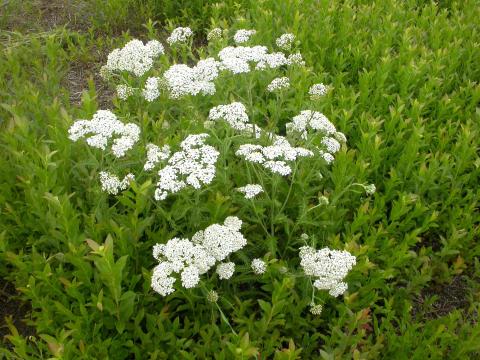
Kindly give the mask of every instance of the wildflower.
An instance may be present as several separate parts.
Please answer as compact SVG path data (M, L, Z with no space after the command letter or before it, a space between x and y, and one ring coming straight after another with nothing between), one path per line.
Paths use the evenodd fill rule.
M222 30L219 28L214 28L208 33L207 38L208 41L211 41L220 39L222 36Z
M309 235L305 233L302 233L300 236L301 240L306 241L309 239Z
M285 89L290 87L289 77L281 77L279 78L275 78L267 87L267 91L272 92L279 90Z
M200 281L198 268L192 265L186 267L181 274L182 287L186 288L192 288L196 286L199 282Z
M219 297L217 292L214 290L210 290L207 294L206 298L208 299L206 300L212 303L216 303L217 302Z
M132 95L133 95L134 91L134 89L133 88L126 85L118 85L116 88L117 96L119 99L124 100L125 100Z
M336 140L343 144L346 144L347 140L347 139L344 133L336 131L333 135Z
M324 84L320 83L319 83L311 86L308 93L309 94L311 99L313 100L317 100L326 94L328 90L326 86Z
M250 37L256 33L256 30L249 30L241 29L236 32L234 36L234 41L238 44L240 44L246 42L250 39Z
M236 155L242 157L249 162L258 163L272 172L285 176L290 174L292 170L287 161L293 161L300 157L308 157L313 156L313 152L304 148L298 147L292 147L288 141L284 138L277 135L272 145L264 147L260 145L246 144L241 145L236 152Z
M320 205L324 206L329 204L329 199L325 196L321 195L323 196L319 196L318 199L319 205Z
M266 263L261 259L255 258L257 259L253 259L251 265L253 272L258 275L265 273L266 269Z
M157 188L155 192L155 200L163 200L167 197L169 193L175 193L189 185L198 190L204 184L210 184L216 173L215 164L219 156L219 152L209 145L204 144L208 134L200 134L196 135L190 135L180 143L182 150L174 153L169 159L167 165L158 172L160 178L157 184Z
M341 146L339 142L334 138L330 137L325 137L321 140L322 146L323 144L328 152L333 154L339 151Z
M161 148L153 144L147 144L146 148L147 150L147 161L144 165L144 170L148 171L149 170L153 169L155 166L159 161L168 159L171 153L170 147L169 145L165 145Z
M69 137L72 141L76 141L88 135L92 135L85 140L89 146L105 150L109 139L116 135L121 137L114 140L111 148L114 155L118 158L123 157L128 150L132 148L139 139L140 129L137 125L132 123L124 124L109 110L98 110L94 115L92 120L78 120L68 129Z
M162 262L154 268L151 280L151 288L162 296L166 296L174 292L173 284L175 283L176 279L170 275L173 271L169 263L167 262Z
M125 176L123 180L119 180L118 177L108 172L102 171L100 174L100 179L102 190L110 194L115 195L121 190L125 190L127 188L131 181L134 181L135 177L134 175L130 173Z
M146 80L145 87L142 93L143 97L149 102L151 102L158 98L160 96L159 85L159 80L161 80L157 77L150 77Z
M372 195L376 192L376 188L375 184L370 184L364 187L367 195Z
M297 52L298 53L291 54L288 56L286 64L291 65L305 66L305 61L304 61L302 56L301 53Z
M196 95L200 93L203 95L213 95L216 90L213 82L218 76L218 68L220 64L212 58L206 58L208 59L201 60L193 67L183 64L176 64L171 66L163 75L166 83L166 86L170 93L170 98L177 99L186 95Z
M101 67L99 71L99 74L102 79L106 81L112 76L112 73L109 68L105 65L101 66Z
M137 76L141 76L149 70L150 70L153 65L154 59L163 54L164 54L164 49L162 44L155 40L150 41L144 45L141 40L134 39L127 43L123 48L114 50L108 55L106 67L110 72L119 71L127 71L132 73Z
M235 264L233 262L229 262L227 263L221 263L217 266L216 271L219 276L219 279L230 279L234 272L235 268Z
M343 282L343 279L356 263L356 258L346 251L331 250L327 247L317 251L313 248L308 246L302 246L300 250L301 265L306 275L316 277L313 286L320 290L329 290L330 295L335 297L344 293L347 288L347 284Z
M310 310L311 314L318 316L321 315L323 308L324 307L320 304L314 304L313 301L310 305Z
M295 39L295 35L290 33L286 33L277 38L276 41L276 45L280 48L284 50L290 50L293 43Z
M264 70L270 68L276 68L280 66L288 64L287 59L283 53L268 53L267 47L263 46L255 46L251 47L239 46L235 47L229 46L221 50L218 55L221 62L220 68L228 70L235 74L250 72L250 63L256 64L255 68L259 70Z
M261 185L257 184L247 184L247 185L243 187L237 188L237 192L238 191L244 194L246 199L251 199L253 198L260 193L263 192L263 189Z
M215 121L222 119L226 121L233 129L240 130L246 130L246 125L249 121L245 106L241 103L237 102L232 103L227 105L220 105L210 109L208 119Z
M174 29L170 35L166 40L169 45L172 45L178 43L185 43L193 34L192 30L188 27L178 27Z
M191 288L197 286L200 280L200 275L204 274L212 268L217 261L222 261L232 253L241 249L246 245L246 240L239 231L243 222L236 217L227 217L223 225L217 224L211 225L204 230L201 230L194 234L192 240L177 238L170 239L166 244L156 244L151 251L155 259L159 261L159 265L155 268L152 278L152 287L155 291L164 296L174 291L173 285L176 280L171 274L179 272L183 288ZM231 262L226 263L220 263L217 267L217 272L221 279L227 279L231 277L234 271L235 264Z
M292 122L286 124L287 131L291 132L295 131L300 133L302 138L307 139L307 130L310 129L319 131L327 135L335 134L336 130L335 126L330 122L326 116L319 112L315 111L308 110L300 111L300 114L293 117Z

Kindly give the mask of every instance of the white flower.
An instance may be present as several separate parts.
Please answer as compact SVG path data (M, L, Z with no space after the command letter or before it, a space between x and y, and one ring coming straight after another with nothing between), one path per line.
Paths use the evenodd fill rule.
M227 263L221 263L217 266L216 271L219 276L219 279L230 279L234 272L235 268L235 264L233 262L229 262Z
M214 224L206 228L203 232L203 237L200 244L206 249L207 253L213 256L218 261L222 261L232 253L237 251L244 247L247 241L237 229L232 227L232 223L228 223L224 225Z
M141 40L134 39L127 43L123 48L114 50L108 55L106 67L110 72L119 71L127 71L132 73L137 76L141 76L149 70L153 65L154 59L163 54L164 53L164 49L161 43L155 40L150 41L144 45Z
M160 79L157 77L150 77L146 80L145 87L142 93L143 97L149 102L151 102L158 98L160 95L159 87L159 83Z
M267 91L272 92L279 90L285 89L290 87L290 82L288 77L282 77L278 78L275 78L267 87Z
M313 156L313 152L304 148L298 147L292 147L285 137L276 136L272 145L263 147L265 146L250 144L244 144L239 147L235 154L238 156L242 157L247 161L260 164L272 172L285 176L290 174L292 170L287 161L293 161L300 157L308 157Z
M116 88L117 96L119 99L124 100L125 100L132 95L133 95L134 91L134 89L133 88L126 85L118 85Z
M370 184L364 187L367 195L372 195L376 192L376 188L375 184Z
M327 151L328 152L334 154L339 151L341 146L339 142L334 138L330 137L324 137L321 141L321 142L325 147Z
M228 216L224 221L224 226L225 226L232 230L237 232L240 231L243 221L237 217L233 216Z
M198 189L204 184L209 184L213 180L216 170L215 165L220 153L211 146L204 144L208 134L199 134L197 135L189 135L180 145L182 150L174 153L169 159L167 165L158 172L159 178L155 195L155 200L163 200L167 197L169 193L175 193L188 186Z
M244 194L246 199L251 199L253 198L260 193L264 191L261 185L257 184L247 184L246 186L237 188L237 192L238 191Z
M328 90L326 86L324 84L320 83L319 83L311 86L308 93L309 94L311 99L313 100L317 100L326 94Z
M164 262L159 264L154 268L151 280L151 288L162 296L166 296L174 292L173 284L175 283L176 279L170 275L173 271L169 263L168 262Z
M112 146L112 151L115 157L123 157L128 150L132 148L139 139L140 133L140 129L137 125L132 123L124 124L109 110L98 110L94 115L92 120L77 120L69 129L69 139L76 141L88 135L92 135L85 140L89 146L105 150L109 139L116 135L121 137L114 140Z
M342 281L356 263L356 258L346 251L331 250L327 247L317 251L313 248L308 246L302 246L300 250L301 265L306 275L316 278L313 284L313 286L320 290L329 290L331 295L335 297L345 292L347 288L347 284Z
M229 46L221 50L218 55L221 62L221 69L225 69L231 71L233 74L246 73L250 72L250 63L256 64L255 68L258 70L263 70L271 68L276 68L280 66L288 64L287 59L283 53L268 53L267 47L263 46L255 46L251 47L239 46L235 47Z
M301 53L297 52L298 53L290 54L287 59L287 63L288 65L292 65L305 66L305 61L304 61L302 56Z
M207 301L214 303L216 303L217 302L219 297L217 292L213 290L210 290L207 294L206 299L207 297Z
M337 131L333 136L334 136L336 140L343 144L346 144L347 140L347 139L344 133L340 132Z
M171 66L163 75L166 82L167 89L169 90L171 98L176 99L186 95L196 95L200 94L205 95L212 95L216 92L214 81L218 76L218 68L220 64L212 58L207 58L198 62L197 65L192 68L184 64L176 64Z
M173 30L170 36L166 40L168 44L172 45L178 43L183 43L187 41L193 34L192 30L188 27L178 27Z
M217 121L222 119L226 121L233 129L238 130L245 130L249 121L245 106L241 103L237 102L232 103L227 105L220 105L210 109L208 118L213 121Z
M240 44L246 42L250 39L250 37L256 33L256 30L249 30L241 29L236 32L234 36L234 41L238 44Z
M343 282L340 282L335 285L329 290L329 294L333 297L338 297L338 296L343 294L348 288L348 286L347 284Z
M192 288L196 286L199 282L200 281L199 272L198 268L192 265L191 265L187 267L182 271L181 276L182 286L186 288Z
M286 124L287 131L291 132L294 131L301 133L302 138L307 139L307 130L310 129L319 131L326 135L330 135L336 133L336 129L334 125L330 122L326 116L319 112L315 111L307 110L302 110L300 114L293 117L292 122Z
M310 312L314 315L319 316L317 315L321 315L323 308L324 307L320 304L315 305L313 302L310 306Z
M222 31L219 27L213 29L208 33L207 38L207 40L210 41L216 40L221 38L222 36Z
M125 190L127 188L131 181L134 181L135 177L134 175L130 173L125 176L123 180L120 181L118 177L108 172L102 171L100 173L100 179L102 190L110 194L115 195L121 190Z
M172 238L165 244L157 244L152 248L152 253L155 259L159 261L159 265L154 269L154 273L152 277L152 288L161 295L166 296L174 291L173 285L175 280L171 273L176 273L180 274L182 286L186 288L192 288L198 285L201 275L206 273L214 266L217 261L222 261L232 253L241 249L246 245L246 240L239 231L241 227L242 221L236 217L227 217L223 225L215 224L211 225L204 230L199 230L191 239ZM221 279L227 279L231 277L235 267L234 263L223 263L218 265L217 271Z
M330 164L332 163L334 159L333 155L327 152L321 152L321 153L322 158L327 162L325 163Z
M255 258L257 259L253 259L251 265L253 272L258 275L263 274L266 270L266 263L261 259Z
M286 33L277 38L276 41L276 45L280 48L286 50L290 50L293 43L295 39L295 35L290 33Z
M156 164L162 160L164 160L168 159L171 153L171 151L169 145L165 145L161 148L153 144L147 144L146 148L147 150L147 161L144 165L144 170L148 171L154 168Z

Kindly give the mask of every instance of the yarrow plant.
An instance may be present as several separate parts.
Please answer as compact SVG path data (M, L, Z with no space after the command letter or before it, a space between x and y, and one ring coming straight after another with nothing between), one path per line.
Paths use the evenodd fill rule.
M242 221L235 217L226 218L223 225L217 224L211 225L204 230L194 234L191 240L187 239L173 238L165 244L156 244L153 249L153 257L159 261L158 265L154 268L151 283L153 289L162 296L167 296L175 291L174 285L177 279L172 274L179 273L181 281L183 287L189 289L197 286L200 281L200 276L206 273L219 261L216 271L220 279L229 279L233 274L235 267L234 262L223 262L228 256L244 247L247 241L240 232Z
M172 222L168 215L169 207L188 198L192 201L215 194L219 205L226 199L232 202L231 211L239 216L227 216L222 224L213 224L193 234L192 238L176 237L163 239L153 247L153 256L158 262L152 272L151 287L159 295L168 296L179 288L190 289L201 287L209 302L216 303L219 295L212 289L212 281L218 281L217 285L246 270L256 275L267 273L267 262L258 257L248 260L259 244L249 248L241 231L243 214L268 236L264 242L270 242L267 258L280 246L287 252L293 247L288 242L283 244L278 239L276 218L285 219L284 208L289 207L296 186L304 191L322 179L321 173L314 181L308 171L328 166L348 140L325 115L315 109L318 102L311 102L313 109L301 110L290 121L282 112L282 103L288 101L286 91L273 96L267 94L289 89L319 101L328 89L322 84L313 84L307 92L298 88L296 72L303 73L305 64L301 53L272 52L264 45L243 45L255 34L255 30L238 30L233 37L235 44L218 49L219 42L210 44L204 58L196 59L187 49L194 32L189 27L180 27L173 30L167 40L173 54L171 60L160 41L154 40L145 43L133 39L123 47L112 51L101 71L103 77L109 81L118 80L123 83L115 85L119 100L136 99L119 104L132 122L122 122L111 110L98 110L91 120L76 120L69 129L69 138L73 141L85 140L87 145L113 154L113 162L104 161L100 177L101 190L118 197L133 183L144 181L146 176L153 177L153 197L167 219ZM306 277L314 278L313 288L327 291L335 298L348 288L344 278L356 263L356 258L348 252L304 246L300 250L300 264ZM295 34L285 33L275 40L280 50L291 51L295 41ZM315 208L328 205L328 198L316 194L318 205L301 207L298 220ZM228 30L213 28L206 37L212 42L223 37L226 42ZM255 96L264 96L273 102L270 110L261 109ZM278 273L286 277L293 269L286 265L279 267ZM311 313L319 315L323 308L320 304L311 306ZM303 171L309 182L298 186L302 180L295 174ZM367 195L375 192L375 186L364 185ZM218 131L222 122L233 131ZM233 260L240 257L245 263L238 267ZM229 190L244 196L225 196ZM302 233L301 240L307 244L310 237ZM144 111L135 112L131 107L140 105ZM136 119L149 129L142 129L135 123ZM255 89L262 89L263 95L254 95ZM232 178L238 186L229 188ZM292 231L298 231L299 220ZM122 180L116 174L126 174ZM178 62L179 57L189 62ZM277 191L285 185L287 190Z

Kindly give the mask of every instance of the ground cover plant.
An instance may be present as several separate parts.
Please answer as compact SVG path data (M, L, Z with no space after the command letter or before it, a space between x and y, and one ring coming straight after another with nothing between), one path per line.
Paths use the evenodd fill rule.
M238 358L316 359L359 358L478 358L479 254L478 235L479 131L478 2L310 1L165 2L128 0L103 2L7 2L2 5L0 74L1 168L0 269L2 276L2 357L14 359L73 358L151 359Z

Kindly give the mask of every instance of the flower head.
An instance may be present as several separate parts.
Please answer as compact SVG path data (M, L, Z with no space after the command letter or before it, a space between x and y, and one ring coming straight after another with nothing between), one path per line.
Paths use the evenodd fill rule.
M192 30L188 27L178 27L174 29L170 35L166 40L169 45L172 45L178 43L185 43L193 34Z
M261 259L255 258L257 259L253 259L251 265L253 272L258 275L263 274L266 270L266 263Z

